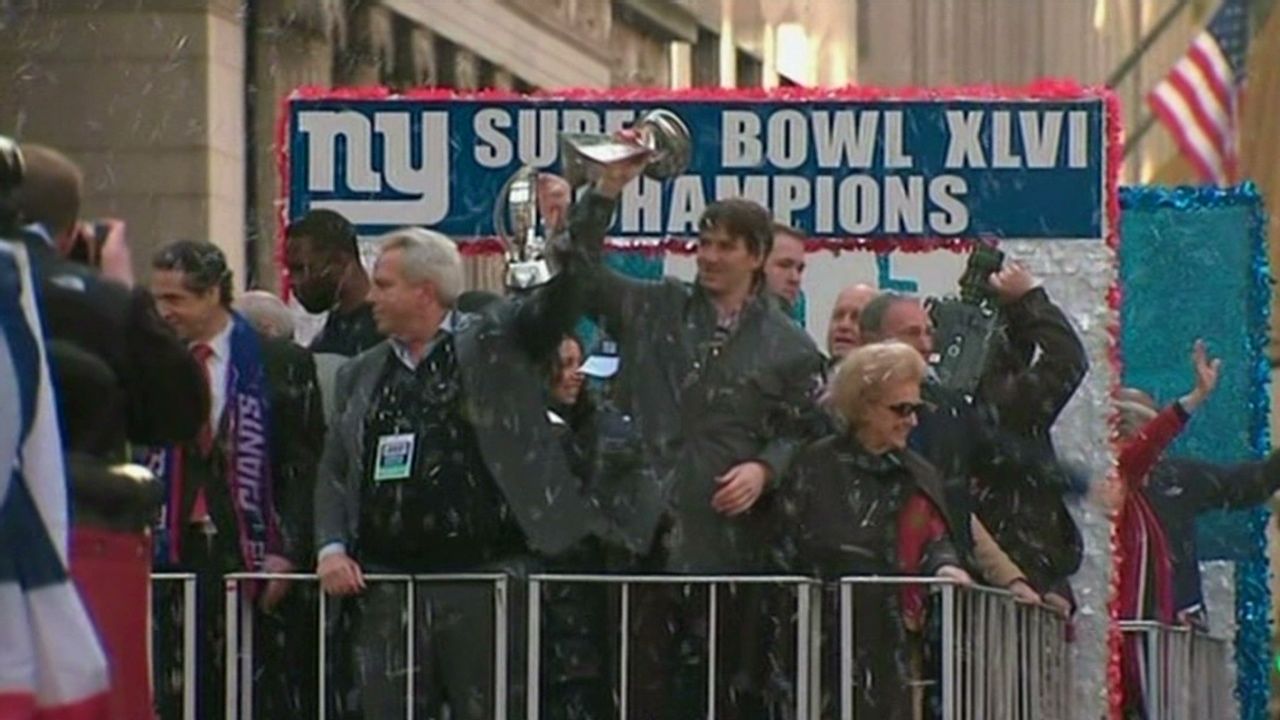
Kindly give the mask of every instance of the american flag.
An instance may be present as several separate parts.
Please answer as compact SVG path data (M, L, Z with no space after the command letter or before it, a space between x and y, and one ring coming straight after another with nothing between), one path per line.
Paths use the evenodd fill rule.
M1238 114L1245 69L1245 55L1248 42L1246 0L1225 0L1208 25L1170 72L1149 94L1147 100L1152 110L1173 135L1181 151L1195 166L1204 180L1221 184L1235 182L1238 162Z

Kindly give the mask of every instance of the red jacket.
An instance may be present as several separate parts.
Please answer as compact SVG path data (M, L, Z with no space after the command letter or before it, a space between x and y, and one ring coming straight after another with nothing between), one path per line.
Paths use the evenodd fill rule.
M1120 553L1116 560L1119 583L1120 619L1152 619L1171 624L1174 618L1173 577L1168 540L1162 525L1141 489L1156 462L1185 425L1187 415L1178 404L1174 403L1164 409L1121 448L1118 460L1118 474L1125 487L1125 498L1116 524ZM1145 585L1149 577L1154 584L1155 608L1144 607L1148 595Z

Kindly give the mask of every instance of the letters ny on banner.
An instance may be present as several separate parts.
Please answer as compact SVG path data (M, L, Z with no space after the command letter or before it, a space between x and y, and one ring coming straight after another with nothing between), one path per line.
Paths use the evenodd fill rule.
M1099 239L1106 235L1106 108L1102 98L869 100L704 98L657 95L632 99L501 98L428 96L423 98L294 98L288 105L288 215L295 218L314 208L330 208L350 218L366 236L406 225L427 225L462 240L494 236L491 207L504 181L523 164L558 171L561 132L613 133L647 109L661 106L679 114L692 131L694 146L688 173L663 183L647 178L627 188L611 236L618 238L691 237L705 205L721 198L746 196L769 208L778 220L804 229L815 238L944 238Z

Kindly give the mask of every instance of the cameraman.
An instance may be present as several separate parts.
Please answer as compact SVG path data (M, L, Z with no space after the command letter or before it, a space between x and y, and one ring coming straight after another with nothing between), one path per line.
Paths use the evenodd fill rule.
M44 334L50 341L69 344L105 365L112 382L98 394L82 398L66 398L65 388L78 382L60 362L56 346L52 356L60 405L81 401L94 410L96 422L84 422L87 437L66 426L71 419L60 410L67 451L83 450L117 462L124 460L125 443L160 444L193 438L200 429L207 409L190 399L204 396L202 374L183 344L160 319L150 293L102 276L96 268L69 259L65 254L74 250L80 227L78 220L83 179L80 169L63 154L44 146L24 144L25 174L15 194L15 206L23 224L19 240L26 248L39 281L44 311ZM115 225L115 243L123 244L123 225Z
M988 280L997 297L1005 342L995 345L986 361L976 399L1002 432L1025 441L1045 457L1057 460L1049 431L1087 373L1089 364L1085 348L1064 312L1052 302L1036 278L1018 263L1008 263ZM1001 545L1008 549L1014 560L1034 577L1037 588L1059 611L1075 605L1068 578L1078 570L1084 549L1081 535L1063 500L1064 485L1052 482L1014 482L1010 492L990 484L980 487L976 497L978 513Z
M183 344L160 319L150 294L102 276L95 268L68 259L78 235L82 177L79 168L62 154L40 145L21 146L26 169L7 209L19 225L16 239L5 240L22 244L29 255L43 311L43 333L47 342L75 523L69 546L73 577L95 618L99 634L111 658L113 704L139 717L151 711L145 641L148 608L132 606L130 597L146 595L146 567L131 560L148 557L145 529L151 524L160 498L158 485L127 468L129 443L160 444L195 437L208 413L201 372ZM117 224L115 243L123 245L123 227Z

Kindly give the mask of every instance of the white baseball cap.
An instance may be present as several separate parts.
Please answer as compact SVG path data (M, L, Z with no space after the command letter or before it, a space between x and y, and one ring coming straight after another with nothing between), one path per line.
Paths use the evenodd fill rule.
M582 374L588 377L599 379L607 379L613 377L618 371L620 364L616 343L609 341L603 341L598 351L588 356L579 369Z

